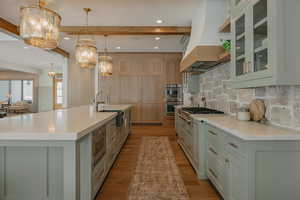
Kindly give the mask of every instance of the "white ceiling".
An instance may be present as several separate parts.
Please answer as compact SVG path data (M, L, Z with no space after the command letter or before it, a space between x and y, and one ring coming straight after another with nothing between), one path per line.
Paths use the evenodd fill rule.
M62 56L58 54L29 46L25 45L23 41L19 40L0 32L0 67L4 69L18 70L23 71L32 72L36 72L42 69L49 68L51 62L58 68L61 67L64 62L64 60Z
M49 7L56 10L62 16L62 25L72 26L76 25L80 26L85 25L85 14L81 8L88 7L92 8L89 19L89 24L92 26L156 26L156 20L159 19L163 20L162 26L190 26L193 17L200 0L83 0L47 0L50 1ZM109 51L142 52L174 52L183 51L184 45L180 43L181 36L161 36L161 40L157 41L153 38L156 36L111 36L109 39ZM20 6L25 5L31 2L38 2L35 0L1 0L0 5L0 17L1 17L15 24L19 24L19 12ZM60 46L61 48L70 52L74 52L74 47L77 39L73 38L68 41L62 39ZM100 37L96 37L97 45L100 51L104 48L104 38L99 36ZM118 46L122 48L118 50L114 48ZM155 45L159 47L159 49L154 49ZM65 36L62 33L62 38Z

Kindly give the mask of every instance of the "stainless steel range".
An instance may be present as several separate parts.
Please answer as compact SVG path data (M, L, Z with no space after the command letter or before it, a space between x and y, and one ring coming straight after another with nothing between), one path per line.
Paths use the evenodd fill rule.
M183 103L183 93L181 85L175 84L167 84L165 90L165 111L166 115L171 116L173 116L175 113L175 106L184 104Z

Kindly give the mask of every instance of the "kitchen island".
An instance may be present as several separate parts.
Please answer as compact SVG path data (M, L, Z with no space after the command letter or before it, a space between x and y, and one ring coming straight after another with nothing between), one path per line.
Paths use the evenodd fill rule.
M19 199L28 200L80 200L88 200L93 199L99 190L114 161L121 149L130 131L130 112L131 106L127 105L109 105L108 110L120 110L120 113L115 112L96 112L91 110L89 106L83 106L67 109L40 113L23 115L2 119L0 121L0 200L15 200ZM123 112L121 123L117 123L117 116Z

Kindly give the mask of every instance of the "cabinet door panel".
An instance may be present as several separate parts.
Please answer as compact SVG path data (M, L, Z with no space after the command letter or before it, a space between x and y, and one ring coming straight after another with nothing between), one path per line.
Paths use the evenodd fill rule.
M143 77L142 78L142 102L145 103L162 103L163 101L163 89L162 85L161 76L145 76Z
M141 112L142 120L142 121L147 122L161 122L162 120L163 114L162 110L163 104L142 104Z
M232 156L233 155L229 156L229 162L227 168L228 177L227 175L228 186L227 190L228 189L227 193L228 197L227 199L232 200L247 200L248 198L248 183L247 174L246 161L240 157L236 157L236 155Z
M131 119L133 123L137 122L141 122L141 105L139 104L134 104L131 106L133 106L131 110Z
M121 92L120 99L121 103L136 103L140 102L141 98L141 77L137 76L120 76L120 94Z
M143 75L147 76L150 75L161 75L163 72L163 60L161 59L152 59L154 60L146 61L145 61L142 63Z

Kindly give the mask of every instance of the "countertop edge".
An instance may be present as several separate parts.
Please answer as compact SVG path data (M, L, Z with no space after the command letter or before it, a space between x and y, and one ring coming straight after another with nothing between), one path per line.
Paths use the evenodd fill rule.
M191 115L194 120L199 121L203 121L215 127L223 130L233 136L245 141L300 141L300 135L294 135L288 134L284 135L268 136L269 135L263 136L249 136L249 137L242 135L238 132L234 130L230 129L215 122L211 121L208 119L207 118L193 115ZM294 130L290 130L288 131L292 131ZM275 125L274 127L276 128ZM272 126L271 124L270 126ZM295 132L297 132L296 130Z
M98 121L94 124L90 125L83 130L79 132L64 132L59 134L42 132L27 132L25 136L23 131L23 133L20 132L6 133L1 132L0 136L0 143L11 141L63 141L75 141L79 140L89 134L94 129L103 125L117 116L117 113L112 113L112 114L106 118ZM126 110L130 108L130 107L126 109Z

